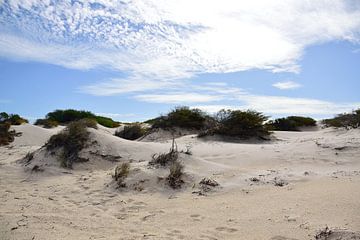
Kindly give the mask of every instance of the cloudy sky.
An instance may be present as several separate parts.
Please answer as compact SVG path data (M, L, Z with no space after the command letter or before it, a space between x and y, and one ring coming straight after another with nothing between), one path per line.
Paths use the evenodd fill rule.
M65 0L61 1L45 0L0 0L0 78L1 84L0 111L16 112L30 118L42 117L50 110L68 108L85 109L124 121L143 120L166 112L174 106L185 105L212 112L225 108L258 110L274 117L290 115L306 115L321 118L360 107L360 0L255 0L249 1L227 0L125 0L121 1L101 0Z

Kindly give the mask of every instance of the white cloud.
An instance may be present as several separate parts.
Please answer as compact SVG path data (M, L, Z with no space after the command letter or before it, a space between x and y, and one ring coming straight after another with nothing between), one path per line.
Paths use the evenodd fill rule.
M272 86L282 90L294 89L299 88L303 85L300 84L292 81L287 81L283 82L278 82L272 85Z
M96 113L96 115L101 116L107 117L115 119L127 118L131 118L136 116L136 114L132 113Z
M0 17L0 55L11 58L40 61L73 68L86 69L103 66L129 73L129 79L171 80L188 78L199 73L220 73L241 71L251 69L264 69L276 72L281 71L299 71L300 67L297 62L307 46L328 41L339 40L359 41L360 19L360 5L354 1L346 0L325 0L309 1L287 0L263 0L245 1L229 0L219 1L197 0L181 0L117 1L94 0L90 1L81 0L72 2L62 1L9 0L0 4L3 13Z
M196 103L209 102L218 101L223 99L223 97L219 95L214 95L204 94L194 93L188 92L190 93L185 93L177 92L179 93L163 94L144 94L136 95L134 98L140 101L148 102L153 103L157 103L178 104L183 104Z

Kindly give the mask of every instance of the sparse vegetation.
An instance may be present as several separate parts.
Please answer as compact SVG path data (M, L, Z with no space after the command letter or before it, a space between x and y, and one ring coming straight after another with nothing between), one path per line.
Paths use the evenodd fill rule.
M147 130L137 123L133 123L135 124L126 125L122 130L118 131L115 132L115 136L116 136L129 140L135 140L145 135L147 131Z
M57 127L59 123L57 121L48 119L37 119L34 124L35 125L39 125L44 127L45 128L52 128Z
M128 163L122 163L122 164L118 166L115 168L115 172L113 176L114 179L117 183L119 188L120 187L126 187L126 183L125 185L124 180L128 177L130 170L130 164Z
M11 125L20 125L26 123L28 123L28 120L23 118L17 114L9 114L5 112L1 112L0 115L0 124L7 123Z
M11 125L7 122L3 123L0 123L0 146L4 145L8 145L9 143L14 141L14 138L16 134L15 131L13 131L9 130Z
M152 128L161 128L165 129L177 127L181 128L198 130L203 129L205 125L206 115L205 113L198 109L191 109L188 107L177 107L165 116L161 116L161 117L149 120L146 122L152 122Z
M61 149L62 151L61 162L61 166L67 168L72 168L73 162L80 162L86 160L79 157L79 153L85 146L89 139L89 133L86 128L89 127L96 128L96 122L91 119L83 119L81 120L70 123L62 132L52 136L46 144L46 149L50 151L57 149Z
M254 137L263 139L271 134L264 124L264 122L269 118L258 112L249 110L245 111L235 110L221 110L216 114L215 118L217 123L212 126L214 127L207 129L199 134L198 137L202 137L210 135L218 134L218 135L234 137L242 139L248 139Z
M83 119L93 119L98 123L103 126L112 128L114 127L118 127L119 123L109 118L101 116L98 116L88 111L69 109L65 110L56 110L47 114L45 119L41 119L40 121L44 121L45 120L49 121L56 122L59 124L67 124L71 122L76 121ZM41 125L43 124L38 124Z
M182 179L184 166L178 161L174 161L170 167L169 172L170 170L169 176L168 174L167 181L168 183L171 188L176 189L180 188L181 186L184 182Z
M169 164L170 163L175 163L173 162L177 161L179 152L178 152L176 143L174 139L173 139L172 143L172 147L170 149L168 153L156 154L155 153L152 157L152 160L148 163L151 165L156 165L165 166Z
M352 128L359 128L360 126L360 109L356 109L358 110L355 110L350 113L346 113L340 114L331 119L327 119L323 120L323 124L327 127L334 127L339 128L341 127L349 129Z
M267 125L268 126L273 130L282 131L299 131L301 127L311 127L316 126L316 121L313 119L309 117L293 116L288 116L290 117L283 118L279 118L269 122Z

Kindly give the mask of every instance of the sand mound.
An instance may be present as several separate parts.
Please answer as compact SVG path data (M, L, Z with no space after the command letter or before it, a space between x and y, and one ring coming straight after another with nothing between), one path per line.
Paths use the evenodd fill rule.
M157 128L156 129L152 129L148 134L143 137L139 139L139 141L146 142L163 142L184 136L189 135L197 134L199 131L194 130L190 130L178 128L170 129L169 130Z
M41 127L30 124L21 124L23 125L15 126L10 127L15 130L17 133L21 133L21 136L15 138L14 142L10 145L17 147L22 146L40 146L44 145L51 136L57 133L63 129L65 127L61 126L50 129L46 129Z

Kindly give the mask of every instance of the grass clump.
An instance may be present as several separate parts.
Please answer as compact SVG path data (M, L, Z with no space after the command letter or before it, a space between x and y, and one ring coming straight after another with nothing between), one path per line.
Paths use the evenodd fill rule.
M6 122L4 123L0 123L0 146L4 145L8 145L9 143L14 141L14 138L16 134L14 130L10 131L10 123Z
M166 115L155 119L148 120L147 122L152 124L152 128L160 128L165 129L177 127L187 129L192 129L199 130L204 128L206 119L206 114L198 109L191 109L188 107L183 106L181 107L177 107Z
M143 128L140 124L136 123L128 125L127 125L121 130L115 132L115 136L116 136L129 140L135 140L145 135L147 131L147 130Z
M270 132L264 123L269 118L258 112L249 110L245 111L237 110L220 110L215 117L216 123L210 128L202 132L197 136L202 137L217 134L223 136L235 137L240 139L259 138L263 139L269 135L270 135Z
M124 180L128 177L130 170L130 164L128 163L122 163L122 164L118 166L115 168L115 172L113 176L114 179L117 183L118 187L126 187L126 183L125 185Z
M181 186L184 182L182 179L184 166L178 161L174 161L170 167L169 172L170 170L170 172L167 178L166 178L168 183L171 188L176 189L181 188Z
M89 111L77 110L72 109L68 109L66 110L56 110L47 114L45 120L54 121L60 124L67 124L71 122L76 121L83 119L92 119L94 120L101 125L107 127L111 128L118 127L119 123L109 118L101 116L98 116Z
M311 127L316 126L316 121L313 119L309 117L293 116L288 116L290 117L283 118L279 118L269 122L267 125L274 130L281 131L299 131L300 126L301 127Z
M1 112L0 115L0 123L7 123L11 125L20 125L26 123L28 123L28 120L21 117L20 115L16 114L9 114L5 112Z
M152 156L152 160L148 163L151 165L156 165L165 166L169 164L169 163L173 163L177 161L179 153L177 149L177 146L175 140L173 139L171 148L170 149L168 153L155 154Z
M360 109L358 109L353 111L350 113L346 113L340 114L330 119L326 119L322 121L326 128L327 127L332 127L341 128L341 127L349 129L354 128L359 128L360 126Z
M52 136L46 144L46 149L50 151L58 149L62 149L61 162L61 166L67 168L72 168L73 162L80 162L85 160L79 157L79 153L86 145L89 139L89 132L87 131L87 127L96 128L96 122L91 119L85 119L77 121L71 123L61 132L57 134Z

